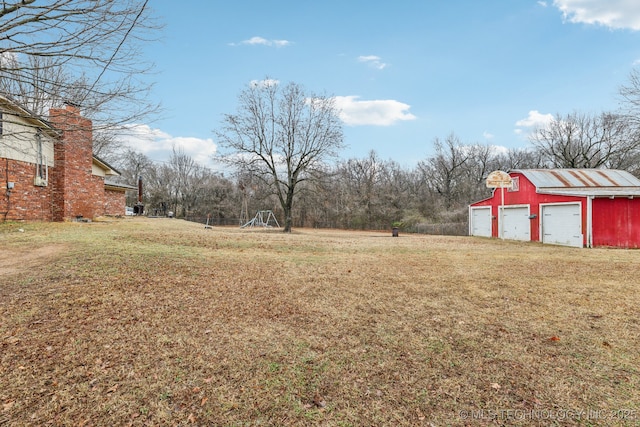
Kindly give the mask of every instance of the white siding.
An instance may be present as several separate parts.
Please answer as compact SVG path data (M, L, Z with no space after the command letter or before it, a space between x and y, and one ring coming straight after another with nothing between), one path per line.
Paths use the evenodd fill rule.
M6 158L36 164L38 163L38 128L23 118L11 114L7 112L2 112L3 118L2 134L0 137L0 158ZM54 143L52 138L44 132L41 132L40 138L42 149L43 163L45 163L50 167L54 166Z

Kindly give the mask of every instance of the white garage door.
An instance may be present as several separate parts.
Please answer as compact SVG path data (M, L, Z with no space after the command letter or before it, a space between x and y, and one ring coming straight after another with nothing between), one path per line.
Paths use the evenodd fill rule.
M542 219L541 223L542 227L542 242L545 243L579 247L583 247L583 239L581 223L581 208L579 203L574 204L542 205L541 210Z
M503 223L501 229L503 239L530 241L530 227L529 210L528 205L524 207L502 207L502 217Z
M491 215L491 207L479 207L475 208L471 208L471 236L492 237L492 229L491 224L492 220Z

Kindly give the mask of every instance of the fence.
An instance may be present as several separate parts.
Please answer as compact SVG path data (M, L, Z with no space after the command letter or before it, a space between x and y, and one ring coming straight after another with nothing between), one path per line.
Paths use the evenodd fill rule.
M216 218L210 217L208 223L209 225L214 226L239 226L239 218ZM188 216L183 219L188 221L200 223L207 224L207 216Z
M410 233L436 235L441 235L464 236L468 235L468 222L453 222L451 223L447 223L429 224L423 223L401 228L403 233ZM238 218L209 218L209 225L214 226L240 226ZM207 217L195 216L190 216L185 218L185 220L205 224L207 223ZM373 227L369 229L379 230L381 227ZM320 225L313 228L323 228Z
M425 224L417 224L410 227L406 227L403 231L410 233L414 233L436 235L441 235L464 236L468 235L469 230L468 227L468 222L458 222L456 223Z

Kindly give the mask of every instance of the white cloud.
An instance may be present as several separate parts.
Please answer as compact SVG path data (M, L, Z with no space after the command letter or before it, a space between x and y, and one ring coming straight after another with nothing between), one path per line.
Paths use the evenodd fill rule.
M0 65L9 66L15 66L17 65L15 64L19 62L19 54L15 52L9 51L3 51L0 55Z
M535 110L530 110L527 118L519 120L515 123L516 126L521 127L533 127L547 124L554 120L553 114L542 114Z
M491 150L492 148L493 153L500 154L505 154L509 152L509 148L508 148L504 146L495 145L491 145Z
M549 123L554 120L553 114L542 114L535 110L530 110L527 118L516 121L515 126L517 127L513 132L518 135L522 135L525 131L530 132L534 130L535 128L547 125Z
M233 46L244 45L258 45L269 46L282 47L287 46L291 44L291 42L287 40L282 40L274 39L270 40L259 36L254 36L249 39L241 41L240 43L230 43L229 45Z
M250 86L253 87L262 87L260 88L276 86L281 82L279 80L273 79L266 79L262 80L253 80L250 82Z
M363 125L389 126L394 124L398 121L413 120L417 118L414 115L408 112L410 105L393 100L382 100L360 101L357 96L337 96L334 98L336 107L340 112L340 117L345 124L354 126Z
M559 9L563 14L564 19L574 23L582 23L594 25L600 25L614 29L625 29L640 30L640 3L636 0L554 0L553 5Z
M537 1L538 4L543 7L547 7L547 2L545 1Z
M262 37L255 36L251 38L242 42L242 44L259 45L269 45L270 42Z
M380 56L370 55L368 56L360 56L357 58L359 62L367 63L370 66L377 69L381 70L387 67L389 65L383 62L382 62Z
M486 140L490 140L494 138L494 135L486 131L484 133L483 131L483 136Z
M156 161L168 161L174 148L193 158L197 162L205 166L211 164L211 157L216 153L217 147L211 138L204 139L193 137L175 137L161 130L152 128L150 126L142 124L130 125L127 131L119 135L119 139L134 150L143 154Z

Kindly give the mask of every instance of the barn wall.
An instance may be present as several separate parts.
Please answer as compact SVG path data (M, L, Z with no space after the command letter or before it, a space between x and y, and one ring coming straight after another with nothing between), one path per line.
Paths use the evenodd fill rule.
M531 228L530 233L531 241L541 241L540 236L540 204L549 203L581 202L582 216L582 225L583 233L586 241L586 221L587 217L586 206L584 202L584 198L569 196L538 194L534 185L522 174L514 173L511 176L518 179L519 185L518 191L510 191L504 188L504 205L528 205L530 210L530 215L536 215L530 221ZM491 211L494 218L492 224L492 237L498 238L498 217L499 219L498 208L502 202L502 189L496 189L492 197L473 204L470 206L491 206Z
M591 224L592 238L591 243L593 247L640 248L640 198L617 197L612 199L607 197L597 197L592 200ZM524 205L529 206L530 214L537 217L530 220L530 235L532 241L541 241L540 230L540 204L557 203L577 202L581 204L582 232L584 238L583 245L587 245L588 234L587 225L588 219L586 197L537 194L535 186L523 175L518 173L511 173L511 177L518 178L519 184L519 191L504 191L504 205ZM496 189L492 197L472 204L471 207L490 206L492 217L492 237L498 237L498 208L502 202L501 189Z
M604 246L626 248L640 248L640 199L616 198L612 199L606 198L595 198L592 203L593 211L592 229L593 231L593 246Z

